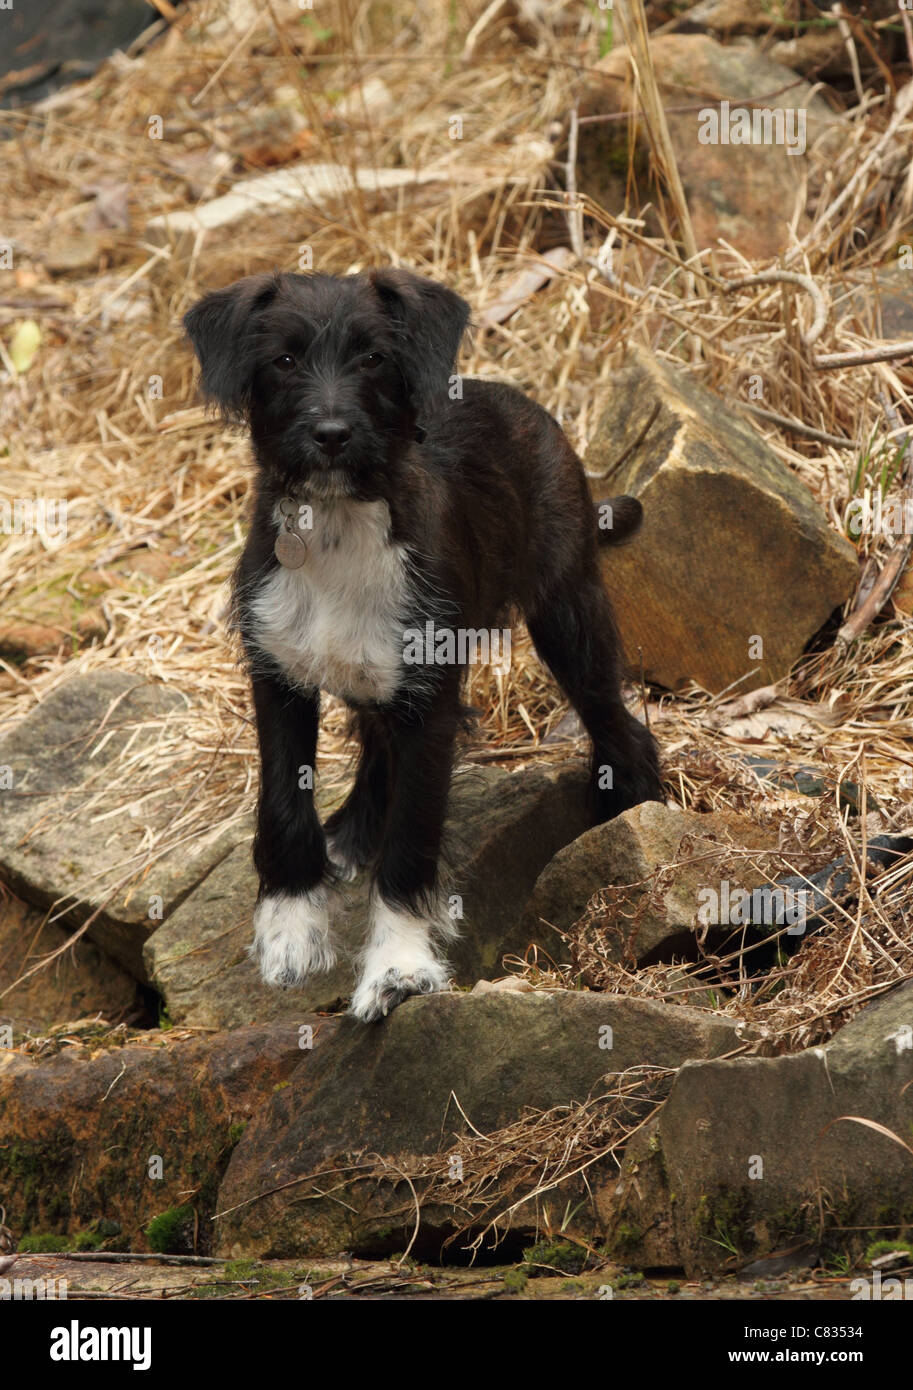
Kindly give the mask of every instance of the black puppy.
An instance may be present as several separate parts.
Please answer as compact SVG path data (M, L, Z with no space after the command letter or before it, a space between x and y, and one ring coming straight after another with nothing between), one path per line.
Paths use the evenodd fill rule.
M404 270L389 269L346 277L282 274L252 277L206 296L187 313L184 324L201 363L203 391L230 417L248 423L258 467L254 520L235 580L237 621L250 665L261 758L261 781L254 857L260 880L253 947L266 982L289 985L335 961L329 913L333 886L368 862L375 866L371 921L351 1010L364 1021L382 1017L409 995L445 988L449 971L435 943L454 931L439 902L438 861L461 705L460 685L470 647L514 610L522 611L538 652L572 702L593 740L593 814L599 821L661 793L654 741L622 704L620 645L596 557L600 530L580 462L559 427L545 411L509 386L451 376L469 306L451 290ZM312 794L321 688L340 697L352 708L362 747L354 788L343 806L320 827ZM616 498L615 525L603 537L619 541L640 523L639 503Z

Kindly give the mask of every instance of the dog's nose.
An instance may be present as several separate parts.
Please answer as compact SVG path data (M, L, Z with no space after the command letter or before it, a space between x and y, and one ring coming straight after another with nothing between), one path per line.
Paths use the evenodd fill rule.
M312 431L314 439L321 449L330 454L334 454L343 450L351 438L351 430L344 420L329 418L321 421L314 426Z

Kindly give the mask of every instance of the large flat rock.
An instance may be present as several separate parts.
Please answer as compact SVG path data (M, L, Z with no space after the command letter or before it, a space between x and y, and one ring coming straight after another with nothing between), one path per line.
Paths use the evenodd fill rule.
M621 1183L606 1194L616 1252L638 1268L682 1264L689 1275L742 1266L790 1248L816 1259L830 1252L860 1254L871 1241L913 1238L913 1031L913 982L907 981L865 1008L825 1046L775 1058L750 1057L690 1062L679 1071L664 1107L627 1149Z
M691 679L714 694L737 682L740 693L782 679L812 637L852 593L858 577L856 552L831 526L807 487L783 464L750 425L713 394L643 350L634 348L612 380L612 394L585 456L595 499L624 491L638 496L644 507L643 529L627 546L604 551L603 569L629 659L642 650L646 676L673 690Z
M150 911L152 896L162 900L154 908L166 916L249 830L235 827L169 850L145 873L147 828L166 828L174 814L173 796L162 769L118 776L120 758L145 752L151 757L166 725L186 708L185 698L175 689L123 670L109 670L76 677L58 688L0 741L0 768L8 768L12 786L0 792L0 878L20 897L43 909L58 902L67 910L60 920L74 926L95 915L87 935L137 977L143 980L142 946L161 918ZM133 806L142 790L142 806Z
M686 1058L716 1056L737 1044L732 1023L691 1009L604 995L560 991L528 993L446 994L411 998L380 1025L368 1027L344 1018L333 1041L307 1060L248 1128L233 1156L218 1198L218 1247L223 1253L274 1255L405 1249L414 1227L423 1183L408 1185L402 1177L417 1156L438 1155L445 1174L456 1138L471 1127L485 1135L517 1120L527 1107L543 1110L585 1100L606 1075L642 1065L678 1067ZM452 1203L421 1208L421 1247L429 1249L466 1220L456 1183ZM536 1228L536 1203L530 1203L516 1219L525 1232ZM596 1235L587 1211L580 1219L591 1235Z
M520 922L521 911L540 871L553 854L588 825L584 766L573 763L507 772L497 768L463 767L455 776L446 831L451 869L447 893L459 899L461 936L449 952L457 983L465 985L499 972L505 953L522 954L530 940ZM258 886L247 846L240 846L219 864L147 941L145 952L150 977L163 995L172 1021L196 1026L223 1027L299 1016L303 1011L339 1009L352 993L355 957L367 929L369 884L364 874L337 895L335 929L342 951L333 971L312 977L299 988L286 991L265 988L247 951L252 938L251 918Z

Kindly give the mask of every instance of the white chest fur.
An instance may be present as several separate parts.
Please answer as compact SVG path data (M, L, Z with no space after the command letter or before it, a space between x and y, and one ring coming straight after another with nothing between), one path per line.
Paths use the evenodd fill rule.
M385 701L394 695L402 673L403 635L408 586L405 550L389 542L389 512L386 503L342 499L314 502L305 562L300 569L276 568L262 584L250 603L256 642L296 685L320 688L345 699Z

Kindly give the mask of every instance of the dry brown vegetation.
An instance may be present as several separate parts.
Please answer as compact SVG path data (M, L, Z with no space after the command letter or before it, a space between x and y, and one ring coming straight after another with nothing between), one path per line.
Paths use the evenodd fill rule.
M200 291L261 268L297 269L303 244L321 270L344 272L399 261L448 281L471 301L478 321L510 282L518 263L577 236L566 202L569 115L605 40L603 12L565 0L534 7L432 4L325 2L306 12L288 1L198 0L91 79L32 108L0 113L6 141L0 176L5 236L16 252L0 301L0 341L8 376L0 409L5 496L67 498L69 535L58 547L34 535L5 536L0 555L2 623L51 629L52 640L26 661L0 661L0 719L11 724L70 676L112 663L175 685L188 696L185 716L169 722L155 751L125 762L117 785L105 789L106 813L118 802L142 822L146 807L164 798L175 810L167 830L149 834L148 855L251 810L256 759L245 678L224 627L227 583L239 552L250 476L245 440L207 416L195 401L191 355L180 334L180 317ZM504 323L476 331L460 365L467 374L508 378L554 412L581 453L594 429L625 342L638 339L731 401L745 400L748 377L763 376L766 408L832 441L756 417L753 422L816 495L836 527L851 496L889 474L889 497L913 487L913 468L893 465L913 418L909 357L826 370L812 358L879 346L878 325L849 294L849 286L913 241L912 122L907 72L832 96L848 123L840 148L812 150L805 199L812 227L783 259L791 271L812 279L818 299L798 282L729 283L765 270L724 244L687 266L661 141L646 171L631 155L625 206L598 208L580 190L586 258L609 241L615 253L613 280L573 256ZM784 834L776 844L859 854L860 835L909 826L913 760L913 601L903 579L878 618L847 644L825 636L751 729L720 717L720 701L697 689L650 695L649 716L663 746L670 797L690 808L735 805ZM822 1037L872 993L912 974L908 859L880 878L863 882L827 932L805 947L760 1002L735 987L728 1007L758 1018L781 1047ZM321 207L264 215L209 238L189 260L146 241L148 219L225 191L238 178L302 158L360 168L439 169L439 180L391 193L348 192ZM470 696L482 715L473 750L518 765L524 758L565 756L575 740L544 741L568 710L521 636L508 674L476 672ZM832 790L817 803L760 781L739 760L746 750L820 769ZM342 711L331 704L320 753L325 776L340 777L346 764ZM8 358L14 331L25 318L38 322L43 339L32 364L18 376ZM663 970L591 977L604 988L664 994ZM890 539L861 541L863 598L892 551ZM855 817L837 801L841 779L866 785L870 800ZM148 138L151 116L162 118L164 139ZM463 139L450 139L451 117L463 117ZM560 983L554 972L530 971L541 984ZM77 264L83 242L95 261Z

